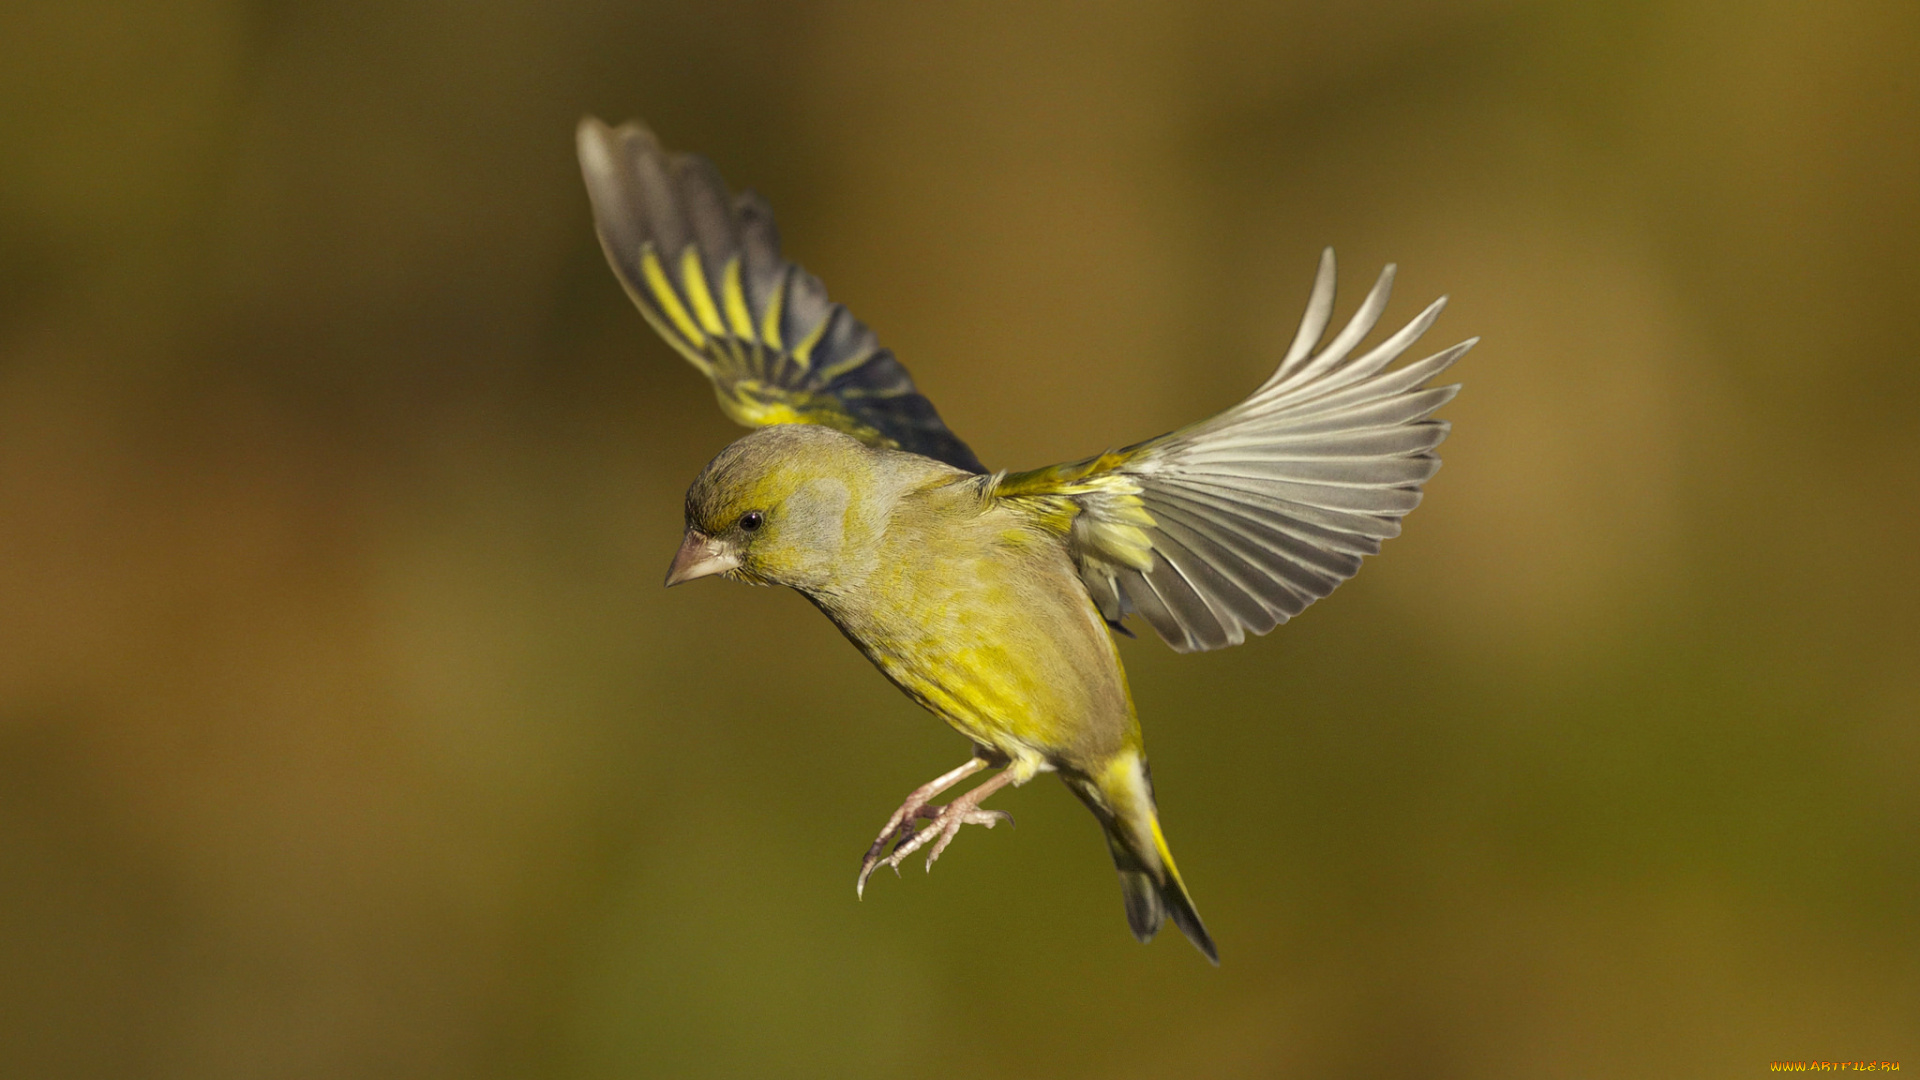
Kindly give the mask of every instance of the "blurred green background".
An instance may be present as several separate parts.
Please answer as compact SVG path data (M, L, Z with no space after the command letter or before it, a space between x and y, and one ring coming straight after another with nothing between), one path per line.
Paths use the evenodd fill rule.
M1748 1076L1783 1058L1920 1060L1920 356L1920 4L1691 2L1059 5L96 2L10 0L0 22L0 1071L9 1077L1428 1077ZM790 249L897 350L954 427L994 466L1036 466L1146 437L1229 404L1265 377L1293 331L1321 245L1342 255L1343 314L1386 260L1404 265L1393 325L1450 292L1432 349L1478 333L1430 498L1358 580L1270 637L1224 653L1178 658L1150 639L1124 644L1172 842L1224 955L1214 971L1176 933L1136 945L1095 822L1051 779L1004 796L1020 828L967 834L937 869L852 894L858 854L906 789L964 759L962 740L903 699L797 595L714 583L662 591L686 482L736 431L630 306L601 259L572 153L574 122L638 117L772 199Z

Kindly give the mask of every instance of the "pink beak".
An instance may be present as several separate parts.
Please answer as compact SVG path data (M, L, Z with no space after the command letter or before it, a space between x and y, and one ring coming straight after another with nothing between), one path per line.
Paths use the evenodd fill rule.
M686 532L681 546L671 562L665 581L665 586L670 587L684 582L733 570L740 565L739 557L711 537L691 528Z

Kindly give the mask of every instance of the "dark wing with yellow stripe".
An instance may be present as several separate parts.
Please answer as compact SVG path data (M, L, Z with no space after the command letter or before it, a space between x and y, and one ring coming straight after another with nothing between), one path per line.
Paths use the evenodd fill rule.
M696 155L665 153L651 132L633 122L614 129L589 117L577 127L578 151L603 249L626 290L654 328L713 383L720 405L731 418L747 426L810 422L843 431L869 443L915 452L969 471L985 471L970 449L950 432L904 368L848 310L829 299L819 279L782 257L771 210L751 191L732 197L712 164Z
M1433 451L1448 433L1448 423L1428 417L1455 395L1459 386L1424 386L1474 345L1473 339L1424 359L1385 371L1438 317L1444 298L1368 352L1356 351L1386 306L1394 269L1390 265L1347 326L1315 353L1332 311L1335 272L1332 251L1325 252L1300 330L1276 373L1248 399L1219 415L1156 439L1078 463L996 478L994 493L1067 530L1083 580L1104 616L1114 624L1135 610L1178 652L1221 648L1273 629L1354 574L1421 499L1421 486L1441 464Z

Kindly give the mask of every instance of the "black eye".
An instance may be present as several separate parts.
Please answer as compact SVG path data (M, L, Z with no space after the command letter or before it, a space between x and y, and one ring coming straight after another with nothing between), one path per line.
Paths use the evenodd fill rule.
M739 528L747 532L754 532L759 530L763 524L763 514L759 511L751 511L742 515L738 522Z

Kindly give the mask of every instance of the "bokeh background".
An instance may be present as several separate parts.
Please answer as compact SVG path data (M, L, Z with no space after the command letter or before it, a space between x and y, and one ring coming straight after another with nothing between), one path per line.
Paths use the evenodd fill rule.
M0 1064L7 1077L1441 1077L1748 1076L1778 1059L1920 1059L1920 369L1913 312L1920 283L1920 5L1893 2L897 4L9 0L0 21ZM1341 252L1345 312L1385 261L1404 265L1392 320L1450 292L1432 348L1480 334L1428 502L1357 580L1272 636L1223 653L1177 658L1152 640L1124 643L1171 838L1225 958L1215 971L1175 934L1135 944L1094 822L1048 778L1003 797L1019 828L967 834L937 868L852 895L858 854L906 789L964 759L966 745L895 692L797 595L715 583L662 591L686 482L736 431L625 301L597 250L570 139L586 113L640 118L772 199L790 249L876 329L989 464L1033 467L1148 436L1227 405L1262 379L1290 338L1321 246Z

